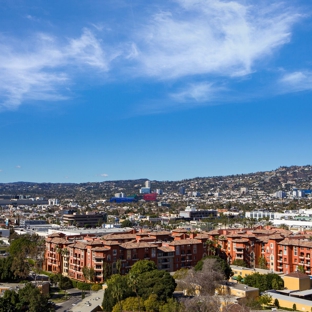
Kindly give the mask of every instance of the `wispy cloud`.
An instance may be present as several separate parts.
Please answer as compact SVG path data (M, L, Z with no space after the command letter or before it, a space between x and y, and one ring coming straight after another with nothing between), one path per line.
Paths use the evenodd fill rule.
M17 169L21 169L22 168L21 165L17 165L16 167Z
M215 86L214 84L206 82L201 82L199 83L193 83L189 84L182 89L176 92L171 94L171 98L175 100L175 101L182 102L190 101L199 103L204 102L209 102L213 101L217 99L217 95L222 91L223 93L226 89L227 88Z
M0 36L0 109L13 109L30 100L51 101L67 100L70 96L68 87L74 85L78 76L77 72L83 73L83 79L105 72L110 74L110 78L116 79L119 74L125 79L146 78L170 84L167 99L179 102L194 101L199 103L210 102L226 90L227 82L234 81L263 69L262 65L276 50L289 42L291 38L292 27L300 18L299 12L287 3L266 1L176 0L163 7L158 6L157 14L148 15L145 10L141 10L136 14L137 21L131 29L124 24L116 25L99 22L89 23L90 29L84 28L78 38L66 37L57 37L44 33L38 33L29 38L18 40ZM104 28L116 33L110 35L110 41L106 40ZM34 20L33 16L29 15L25 17ZM182 80L187 79L187 83Z
M101 177L108 177L108 174L104 173L100 174Z
M237 1L176 0L180 7L170 11L161 12L153 16L150 23L137 33L137 48L139 52L137 59L141 67L141 73L163 79L170 79L193 75L200 75L205 74L229 77L247 75L257 69L257 62L272 54L275 49L289 42L291 35L291 28L300 16L296 11L281 4L274 4L267 2L251 2L247 5Z
M281 93L297 92L309 90L312 90L312 71L299 71L295 72L289 73L284 74L282 78L279 80L279 84L281 88Z
M88 67L95 68L100 71L108 71L108 64L117 54L106 55L99 41L90 30L84 29L82 34L79 38L71 39L64 43L59 42L55 37L44 34L37 34L32 38L28 38L27 43L14 42L2 37L2 44L0 47L0 87L2 103L0 104L0 108L17 108L23 101L32 100L54 101L67 99L64 85L68 86L71 83L70 68L77 68L82 69Z

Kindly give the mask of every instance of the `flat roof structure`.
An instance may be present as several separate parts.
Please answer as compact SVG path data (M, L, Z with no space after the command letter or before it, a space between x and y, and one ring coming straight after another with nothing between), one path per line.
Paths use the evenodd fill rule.
M296 296L300 297L311 296L312 294L312 289L307 289L309 290L299 291L292 292L291 291L290 296Z

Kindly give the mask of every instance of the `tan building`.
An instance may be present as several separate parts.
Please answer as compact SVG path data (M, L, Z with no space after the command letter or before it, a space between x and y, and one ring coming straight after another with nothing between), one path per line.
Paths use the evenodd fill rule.
M220 295L229 295L235 297L239 303L243 303L250 299L256 299L259 295L259 289L242 284L230 282L224 282L216 292Z
M293 309L294 305L296 305L296 310L299 311L312 311L312 301L298 298L291 296L282 295L274 292L268 292L269 295L272 296L272 304L276 298L277 299L279 303L280 307L284 307L289 309Z
M285 275L283 279L284 279L284 287L289 290L296 290L301 291L311 289L311 285L310 278L309 276L303 273L299 272L292 272L292 273Z

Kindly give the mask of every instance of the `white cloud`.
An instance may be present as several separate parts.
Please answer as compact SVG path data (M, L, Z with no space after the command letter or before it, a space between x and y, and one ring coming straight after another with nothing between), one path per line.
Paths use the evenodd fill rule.
M202 102L210 102L214 100L216 100L218 92L227 90L223 87L219 87L215 86L211 83L206 82L202 82L200 83L192 83L183 88L182 90L171 94L171 98L179 102L191 101Z
M110 77L118 75L128 78L139 77L150 77L162 80L173 80L169 97L179 102L195 101L200 103L217 99L225 89L226 82L252 73L261 68L261 62L272 55L275 50L290 42L292 25L301 18L297 10L280 2L243 0L174 0L167 3L166 8L160 8L157 14L147 15L148 10L139 10L136 15L137 21L134 25L135 31L126 24L110 25L103 23L90 23L92 29L100 35L115 30L121 33L110 33L111 41L110 45L87 28L83 29L81 36L64 40L42 33L37 34L31 38L13 41L7 37L0 37L0 103L0 109L14 109L27 100L53 101L66 100L71 95L67 88L74 84L78 72L83 72L84 77L91 77L99 73L110 72ZM187 78L189 82L184 88L174 92L174 86L182 85L182 78ZM210 82L191 82L193 78ZM29 14L27 19L34 19ZM119 62L113 62L117 57Z
M279 83L282 88L282 92L286 93L291 92L297 92L309 90L312 90L312 72L310 71L296 71L298 72L287 73L280 79Z
M119 54L113 53L109 56L105 54L100 42L89 29L84 29L82 35L78 38L74 39L70 39L65 43L61 43L53 37L45 34L38 34L33 38L29 39L24 42L14 42L7 39L9 38L2 38L0 48L0 86L1 98L0 108L16 108L24 101L29 100L54 101L68 99L64 92L71 81L72 77L69 73L71 68L85 69L89 67L94 68L100 71L107 71L109 62Z
M256 62L272 54L275 49L289 42L291 35L291 27L300 18L296 11L286 7L266 1L262 2L249 1L250 5L244 5L245 1L191 0L176 0L180 7L174 10L159 13L153 16L150 23L137 33L138 61L141 66L141 73L163 79L184 77L184 76L205 74L230 77L248 75L256 69Z
M101 177L108 177L108 174L104 173L100 174Z
M19 169L22 167L19 165L17 165L16 168Z

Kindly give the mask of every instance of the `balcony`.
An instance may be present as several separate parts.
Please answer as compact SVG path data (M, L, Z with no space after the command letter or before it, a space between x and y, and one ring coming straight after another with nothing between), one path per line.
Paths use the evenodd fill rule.
M96 265L98 263L101 264L103 263L103 260L95 258L94 260L93 260Z
M303 265L306 265L304 266L310 267L310 262L307 263Z
M242 249L238 249L240 250L236 250L236 254L243 254L244 252L244 250Z
M284 267L281 265L276 266L280 269L282 269Z
M278 259L278 262L281 263L282 263L282 259Z
M304 254L300 254L299 258L302 259L304 259Z

